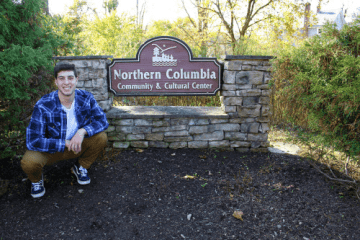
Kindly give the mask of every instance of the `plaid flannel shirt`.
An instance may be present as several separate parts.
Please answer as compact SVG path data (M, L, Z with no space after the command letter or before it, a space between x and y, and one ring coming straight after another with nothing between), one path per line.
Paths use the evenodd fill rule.
M28 127L26 133L26 143L28 150L51 153L60 152L64 152L65 148L65 141L67 125L67 117L65 112L63 109L58 96L58 90L57 90L42 97L36 104ZM103 131L107 129L109 125L107 121L106 115L96 101L93 95L87 91L75 89L75 94L75 113L78 124L78 128L84 128L87 132L86 138Z

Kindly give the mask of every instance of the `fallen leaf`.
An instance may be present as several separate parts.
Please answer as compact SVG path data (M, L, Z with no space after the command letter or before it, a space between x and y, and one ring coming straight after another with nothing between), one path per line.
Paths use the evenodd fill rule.
M189 179L195 179L195 176L189 175L187 175L182 178Z
M135 151L141 153L145 151L142 149L135 149Z
M234 217L241 220L242 222L243 220L242 215L243 217L243 212L241 211L234 211L233 216Z
M199 158L202 159L206 159L208 157L205 155L200 155Z

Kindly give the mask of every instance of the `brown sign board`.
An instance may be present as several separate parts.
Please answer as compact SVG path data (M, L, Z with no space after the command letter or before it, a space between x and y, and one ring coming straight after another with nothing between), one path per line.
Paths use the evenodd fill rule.
M220 88L221 80L221 66L216 58L194 58L188 45L181 40L173 37L165 36L148 39L139 49L135 58L131 59L114 59L108 66L108 77L110 90L117 96L143 96L186 95L215 95Z

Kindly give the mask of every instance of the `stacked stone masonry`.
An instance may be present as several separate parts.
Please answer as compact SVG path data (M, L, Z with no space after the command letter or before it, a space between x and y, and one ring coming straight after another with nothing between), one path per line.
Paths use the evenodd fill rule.
M270 110L269 106L270 96L269 82L271 78L271 65L268 58L254 57L245 60L243 56L232 56L228 59L225 59L221 95L221 108L197 107L111 107L113 96L109 91L108 83L106 78L107 74L106 63L110 62L106 56L95 58L87 57L83 59L72 59L66 57L59 62L70 62L76 65L79 76L78 88L86 90L93 93L100 106L106 111L110 126L107 130L109 147L118 148L146 148L150 147L165 148L219 148L244 152L248 151L263 152L267 151L268 143L269 120Z

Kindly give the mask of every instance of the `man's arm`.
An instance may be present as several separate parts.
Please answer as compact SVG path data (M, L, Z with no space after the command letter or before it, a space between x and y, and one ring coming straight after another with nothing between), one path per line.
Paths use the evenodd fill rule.
M82 128L78 130L71 140L67 140L65 141L66 147L67 147L69 151L73 151L76 154L80 152L81 152L81 146L85 135L87 135L87 131L83 128Z
M109 124L107 120L106 115L95 99L91 93L90 95L90 107L91 107L90 111L92 122L88 125L84 126L83 128L87 133L88 136L92 136L105 130L108 128Z
M34 151L54 153L57 152L63 152L65 148L65 143L59 136L59 139L51 138L45 138L46 125L46 121L45 114L44 110L36 104L34 108L30 123L26 131L26 144L28 149ZM58 133L61 135L61 132Z

